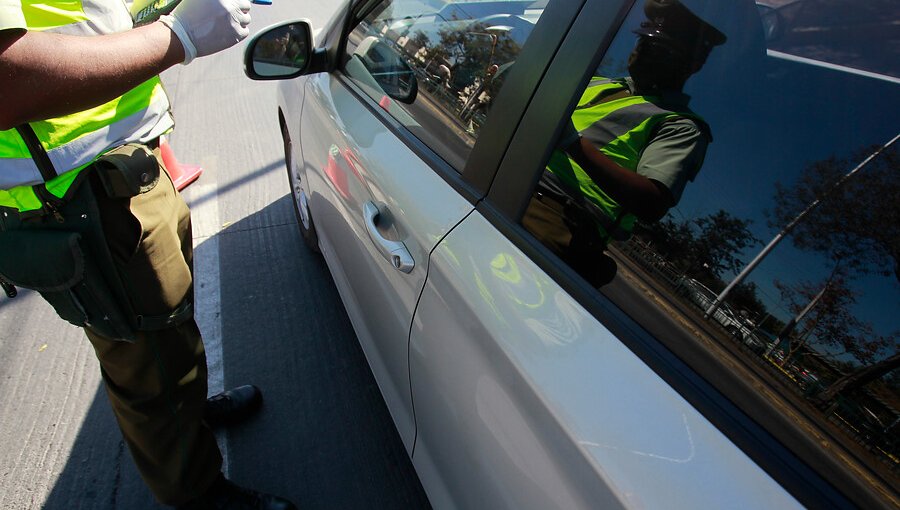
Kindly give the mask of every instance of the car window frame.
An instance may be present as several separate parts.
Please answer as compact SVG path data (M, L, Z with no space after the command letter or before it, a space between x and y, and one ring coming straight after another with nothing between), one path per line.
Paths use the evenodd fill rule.
M682 345L653 335L617 304L597 291L524 228L520 221L557 140L569 116L559 113L573 111L578 98L605 54L630 10L639 6L636 1L612 2L605 0L587 0L533 96L503 157L487 195L476 209L540 267L652 370L669 384L776 481L807 507L880 508L886 504L855 476L815 446L814 439L796 428L792 421L779 412L746 381L741 379L712 353L698 345ZM599 19L611 20L606 26L596 26Z
M534 92L562 41L586 0L571 1L551 0L522 49L519 59L529 62L528 66L512 66L508 76L461 171L456 170L424 142L415 136L399 121L384 109L343 71L349 35L364 18L384 0L360 0L349 5L340 31L335 30L326 35L330 68L329 73L351 92L361 103L428 166L473 205L477 204L488 192L500 162Z

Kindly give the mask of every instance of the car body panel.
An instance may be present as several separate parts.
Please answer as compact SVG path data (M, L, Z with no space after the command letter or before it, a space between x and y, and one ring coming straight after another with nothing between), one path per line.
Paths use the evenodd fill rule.
M412 325L410 363L419 432L413 461L430 495L430 480L441 480L443 494L453 500L447 507L540 509L553 508L800 508L795 500L506 238L477 211L451 232L432 254L428 280Z
M347 82L327 73L308 77L300 133L310 210L316 222L321 246L340 291L349 315L406 447L411 448L415 432L407 366L408 333L414 309L425 280L429 252L443 236L473 208L441 178L435 174L368 109ZM405 243L416 265L409 274L396 270L379 252L368 233L364 217L365 202L374 202L380 210L379 231L384 237Z

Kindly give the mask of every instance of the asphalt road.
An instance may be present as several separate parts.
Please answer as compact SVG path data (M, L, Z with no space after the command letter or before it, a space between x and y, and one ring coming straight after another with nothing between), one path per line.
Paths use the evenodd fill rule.
M367 365L324 262L304 249L290 200L276 118L274 83L250 81L242 75L242 45L167 72L162 76L175 108L177 128L168 138L180 162L202 165L203 176L183 192L193 211L198 320L208 348L211 391L251 382L263 388L266 403L259 415L218 435L228 476L240 484L290 497L304 509L411 509L429 507ZM60 321L38 295L24 290L16 300L0 299L0 509L57 509L136 510L160 508L140 480L108 406L93 351L80 330ZM288 18L307 18L320 28L338 6L327 0L307 0L301 3L276 0L275 6L253 6L253 31Z

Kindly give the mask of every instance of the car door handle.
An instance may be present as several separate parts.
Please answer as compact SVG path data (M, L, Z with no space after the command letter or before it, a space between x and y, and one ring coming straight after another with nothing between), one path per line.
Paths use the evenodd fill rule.
M377 247L384 258L396 269L405 273L409 273L413 270L415 263L411 255L403 242L390 240L383 237L376 227L376 222L380 212L377 206L371 201L367 201L364 205L364 210L365 220L368 236Z

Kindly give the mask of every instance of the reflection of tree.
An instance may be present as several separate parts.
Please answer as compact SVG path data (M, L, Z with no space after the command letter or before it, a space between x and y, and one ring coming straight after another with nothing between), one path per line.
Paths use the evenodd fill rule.
M676 221L669 217L659 221L645 224L639 221L635 229L635 236L652 246L658 253L680 273L688 275L711 289L721 289L725 285L721 278L722 272L735 270L742 262L737 256L740 251L758 241L749 231L750 221L736 218L721 209L716 213L691 221ZM781 323L768 314L765 306L758 297L756 285L751 282L738 284L730 295L730 303L734 309L748 311L754 320L760 320L758 326L777 331Z
M696 257L692 261L691 269L697 270L701 267L708 268L711 273L718 277L725 271L736 271L744 264L737 256L744 249L758 242L749 230L750 220L744 220L731 215L723 210L714 214L694 220L700 232L694 252Z
M793 242L798 248L825 253L832 261L840 261L844 267L859 274L893 275L900 283L900 176L900 160L895 148L887 148L864 169L837 189L833 189L834 183L840 180L849 162L832 157L812 164L804 170L797 182L789 187L778 183L774 202L776 206L770 215L769 225L777 228L789 222L817 198L822 200L815 212L806 216L793 230ZM866 148L851 159L858 160L873 152L875 148Z
M423 31L419 30L414 33L409 39L409 43L420 51L424 49L423 53L428 53L428 49L430 48L430 38ZM434 58L434 56L429 53L428 58Z
M503 83L499 71L500 66L512 62L519 53L519 45L504 32L481 22L467 22L450 23L438 30L436 42L421 30L413 33L409 38L409 44L414 47L417 60L424 63L425 69L447 94L440 94L436 97L447 104L448 110L457 114L461 120L467 120L480 110L485 110Z
M783 326L782 322L769 315L765 305L760 300L758 296L758 289L755 283L751 282L744 282L734 287L729 299L729 301L735 309L742 310L746 310L754 314L759 328L772 332L777 331ZM715 288L724 287L723 283Z
M780 227L780 231L769 242L754 258L726 287L717 297L708 309L706 314L711 314L718 305L729 293L733 287L743 281L786 236L791 233L813 212L828 198L837 192L864 168L868 166L891 147L900 137L899 133L883 146L878 147L859 164L846 174L833 181L818 194L814 195L811 201L806 204L799 212ZM832 258L836 261L842 260L842 256L836 253ZM849 262L853 263L852 257Z
M640 224L639 233L659 247L663 255L683 272L701 281L720 280L722 272L735 271L744 263L737 256L742 250L758 242L749 229L751 221L738 218L723 210L691 221L677 222L670 218L649 224Z
M858 293L851 289L845 275L838 269L826 282L803 282L791 285L780 281L774 282L793 314L799 314L805 307L812 306L808 314L800 320L798 324L789 324L779 337L790 341L790 350L786 359L811 339L815 339L818 344L836 348L852 356L864 364L869 364L884 355L885 351L891 347L891 339L876 335L871 325L860 320L851 311L857 301ZM801 331L795 335L788 336L795 326Z
M871 382L900 367L900 355L897 351L900 331L884 336L877 335L869 325L861 323L849 310L855 302L855 295L849 288L847 280L862 275L882 275L900 282L900 200L900 161L894 147L888 147L851 178L845 178L843 171L848 165L847 161L832 157L807 166L793 186L777 185L774 210L770 214L769 225L776 226L787 224L818 200L817 208L794 226L792 240L797 248L822 253L842 268L842 278L827 285L815 313L828 327L816 337L821 341L842 347L865 365L840 378L818 396L819 401L826 402L843 393ZM860 159L877 151L879 147L862 149L853 159ZM814 288L801 284L794 287L796 294L810 293ZM875 361L888 353L888 358ZM822 284L815 292L823 291Z

